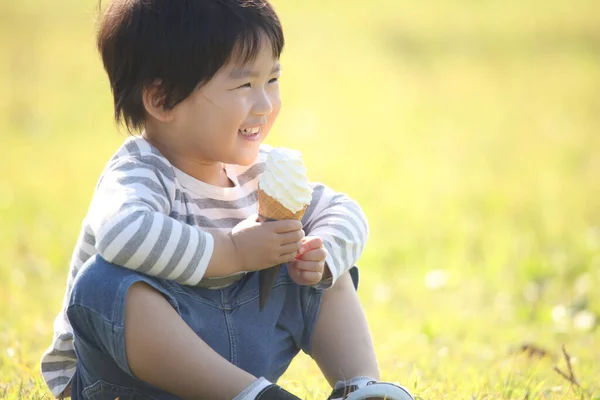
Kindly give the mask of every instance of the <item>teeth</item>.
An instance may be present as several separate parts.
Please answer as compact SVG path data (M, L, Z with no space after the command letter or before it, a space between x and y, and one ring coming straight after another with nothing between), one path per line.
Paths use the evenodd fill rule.
M256 134L260 132L260 127L253 127L255 128L250 128L242 129L239 131L243 134L250 135L252 135Z

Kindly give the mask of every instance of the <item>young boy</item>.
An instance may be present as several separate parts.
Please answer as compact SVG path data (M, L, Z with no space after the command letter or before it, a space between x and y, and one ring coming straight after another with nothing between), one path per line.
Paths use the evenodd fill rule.
M113 91L116 118L141 135L129 138L106 165L100 178L72 258L63 309L56 319L54 341L42 358L42 373L54 396L78 399L298 399L275 384L301 348L314 358L334 390L329 399L382 398L404 400L413 398L402 387L378 381L379 373L369 330L355 291L358 276L353 266L363 249L369 228L357 202L320 184L313 184L313 197L302 221L257 222L257 182L270 147L261 146L280 110L279 83L279 57L285 42L279 21L268 0L112 0L99 23L98 45ZM285 262L264 311L258 311L258 271Z

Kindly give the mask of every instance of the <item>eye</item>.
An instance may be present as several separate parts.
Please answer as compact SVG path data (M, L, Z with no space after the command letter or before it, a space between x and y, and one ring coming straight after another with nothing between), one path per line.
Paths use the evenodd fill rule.
M269 83L274 83L279 81L279 77L275 77L277 78L273 78L269 80Z
M246 84L239 86L238 89L241 88L251 88L251 83L246 83Z

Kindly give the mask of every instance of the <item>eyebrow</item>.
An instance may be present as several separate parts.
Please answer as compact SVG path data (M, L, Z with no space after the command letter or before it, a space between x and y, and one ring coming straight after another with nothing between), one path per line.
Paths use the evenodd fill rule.
M231 78L238 79L250 77L257 78L260 74L259 72L247 69L240 69L236 70L233 70L230 75ZM281 66L282 65L278 64L273 67L273 68L269 74L273 74L281 71Z

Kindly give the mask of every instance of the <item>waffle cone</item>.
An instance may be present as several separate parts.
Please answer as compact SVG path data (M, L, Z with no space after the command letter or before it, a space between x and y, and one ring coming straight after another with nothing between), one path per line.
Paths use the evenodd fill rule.
M258 199L259 215L268 219L281 220L291 219L292 220L301 220L306 210L307 206L295 213L292 212L275 199L267 194L259 188L258 193Z

